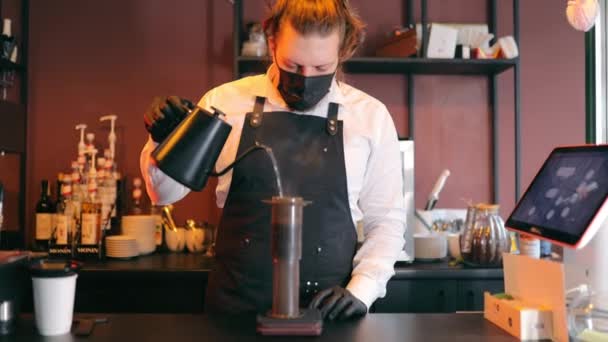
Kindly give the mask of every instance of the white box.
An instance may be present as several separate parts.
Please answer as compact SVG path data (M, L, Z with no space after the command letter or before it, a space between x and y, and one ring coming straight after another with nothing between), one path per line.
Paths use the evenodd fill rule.
M429 58L454 58L455 56L456 45L458 36L458 29L455 29L447 25L433 23L431 27L426 55Z
M513 297L515 301L501 300L486 293L484 297L484 317L513 335L523 340L528 339L541 338L550 339L556 342L569 342L567 325L564 277L564 268L562 263L549 260L537 259L526 256L507 253L503 253L503 265L505 292ZM532 337L537 335L549 337ZM500 304L497 310L496 304Z
M484 296L484 317L512 335L522 340L531 340L552 339L552 313L549 308L528 303L516 299L510 300L497 298L485 291Z

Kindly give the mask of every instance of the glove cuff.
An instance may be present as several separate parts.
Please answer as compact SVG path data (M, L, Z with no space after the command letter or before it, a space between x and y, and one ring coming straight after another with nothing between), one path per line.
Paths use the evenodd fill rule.
M346 288L354 296L365 304L368 312L374 301L378 298L377 289L377 285L376 281L368 277L361 275L354 275L351 279Z

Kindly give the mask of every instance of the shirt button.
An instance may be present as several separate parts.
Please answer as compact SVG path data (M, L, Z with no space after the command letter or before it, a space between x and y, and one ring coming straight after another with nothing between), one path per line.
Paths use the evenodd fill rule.
M317 254L321 254L322 250L322 247L318 246L316 250Z
M322 150L325 152L329 151L328 150L328 148L326 147Z
M310 286L311 284L310 280L309 282L308 280L306 283L307 286Z
M242 241L244 246L246 247L250 245L250 239L248 238L244 238Z

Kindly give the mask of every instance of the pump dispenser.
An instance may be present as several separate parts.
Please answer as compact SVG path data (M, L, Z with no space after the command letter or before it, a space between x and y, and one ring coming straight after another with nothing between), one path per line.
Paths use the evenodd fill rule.
M115 161L115 146L117 138L115 132L115 122L117 118L117 115L111 114L113 115L108 115L100 117L100 122L106 121L110 121L111 125L111 129L109 134L108 136L108 140L110 151L110 158Z
M98 152L97 149L95 149L93 148L90 153L91 155L91 161L88 177L90 181L94 181L96 182L97 173L96 166L96 156Z
M92 152L95 148L94 144L95 134L93 133L87 133L86 135L86 139L87 141L85 149L86 153L92 154Z
M79 156L83 155L86 151L86 146L84 140L85 134L85 130L88 126L85 124L77 124L75 128L76 130L80 130L80 140L78 144L78 154Z

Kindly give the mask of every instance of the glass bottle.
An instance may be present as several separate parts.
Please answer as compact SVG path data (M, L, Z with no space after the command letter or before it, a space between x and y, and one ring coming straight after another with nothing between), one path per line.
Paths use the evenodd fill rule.
M87 197L82 203L81 212L78 254L84 258L100 255L100 242L102 238L101 223L101 203L97 193L97 185L95 179L90 179L88 186L88 192Z
M476 205L469 204L468 206L464 226L464 230L462 233L460 242L461 252L463 259L468 259L470 255L473 238L473 227L475 219L475 216L477 209Z
M48 180L44 179L41 183L41 195L39 200L37 203L35 213L35 249L39 251L48 251L49 243L53 225L53 217L55 210L53 203L50 197Z
M133 182L132 201L132 207L131 211L132 215L141 215L143 214L143 210L141 201L142 197L142 182L141 178L136 177Z
M71 257L74 230L76 225L74 205L72 199L72 190L70 177L64 177L63 180L61 190L61 202L58 203L57 208L55 226L55 230L53 236L53 245L51 248L52 254L64 257Z
M103 203L105 204L107 212L105 212L104 220L107 220L104 226L105 231L111 230L116 223L115 219L117 215L117 209L116 211L117 201L117 184L116 180L112 171L112 166L113 162L109 159L105 159L105 161L103 165L103 169L105 177L103 184L105 190L104 193Z

